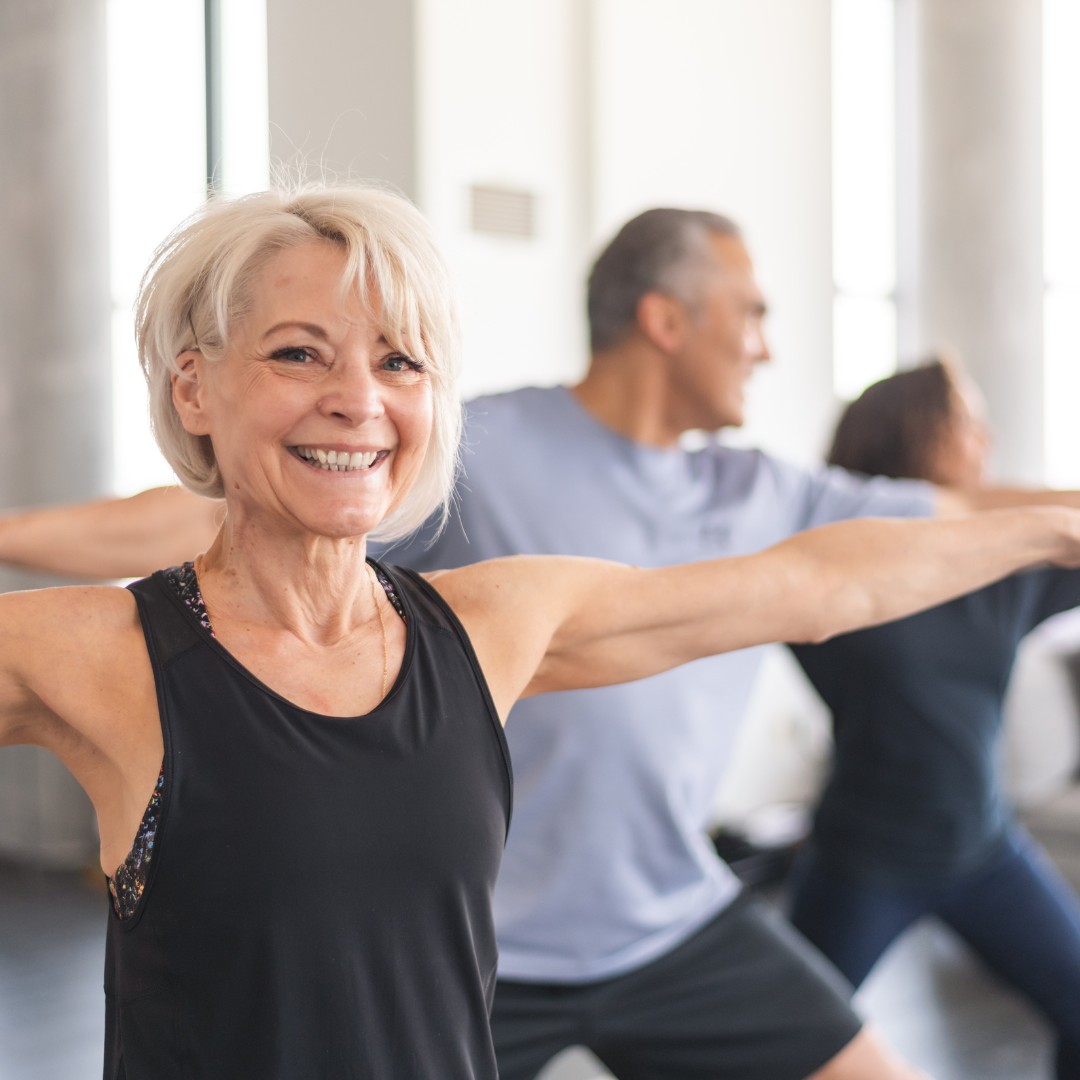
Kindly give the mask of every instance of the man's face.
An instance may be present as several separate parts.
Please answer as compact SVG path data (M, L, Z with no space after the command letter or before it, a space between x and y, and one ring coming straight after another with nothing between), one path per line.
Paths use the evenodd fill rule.
M756 364L771 357L762 327L767 305L756 282L750 257L742 241L732 236L713 235L709 239L710 257L699 282L697 303L685 307L684 331L679 344L670 357L672 399L678 403L679 423L683 430L700 429L711 431L744 424L745 386Z

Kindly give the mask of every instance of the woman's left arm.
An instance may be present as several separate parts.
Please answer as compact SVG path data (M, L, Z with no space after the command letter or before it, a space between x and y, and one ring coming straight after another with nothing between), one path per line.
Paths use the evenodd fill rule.
M702 657L772 641L813 642L856 628L895 619L965 593L1022 568L1042 562L1080 564L1080 511L1058 508L1024 508L939 520L858 519L807 531L756 554L656 569L640 569L598 560L553 557L498 559L434 576L433 582L457 611L470 636L503 715L517 698L543 692L601 686L642 678Z

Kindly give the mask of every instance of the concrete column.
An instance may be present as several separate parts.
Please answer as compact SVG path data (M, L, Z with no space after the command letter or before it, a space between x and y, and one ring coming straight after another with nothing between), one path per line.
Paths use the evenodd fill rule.
M901 170L899 188L901 348L907 357L945 344L957 349L985 392L996 437L995 472L1000 478L1038 483L1043 471L1043 302L1041 123L1041 0L898 0L898 102Z
M416 53L414 26L416 0L324 0L314 8L291 0L267 0L268 78L272 169L304 167L310 178L373 180L387 182L411 199L417 198ZM312 24L313 12L320 25Z
M106 36L105 0L10 0L0 5L0 176L0 414L0 507L92 497L106 491L111 467L110 306L108 243ZM30 748L0 751L0 854L48 863L81 863L97 848L89 803L56 760ZM43 581L7 572L0 577L0 588L26 587Z

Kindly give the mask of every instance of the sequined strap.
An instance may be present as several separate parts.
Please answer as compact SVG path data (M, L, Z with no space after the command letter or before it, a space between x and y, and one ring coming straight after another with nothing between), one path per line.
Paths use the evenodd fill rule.
M399 616L403 621L407 621L406 613L403 605L394 585L381 569L374 568L376 579L382 587L386 595L388 600Z

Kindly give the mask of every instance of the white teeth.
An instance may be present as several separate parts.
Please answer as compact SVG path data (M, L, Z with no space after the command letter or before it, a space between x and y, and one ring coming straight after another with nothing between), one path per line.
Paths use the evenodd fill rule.
M377 452L373 451L366 452L328 451L321 449L305 447L296 447L298 455L312 464L320 467L327 471L351 471L371 468L378 456Z

